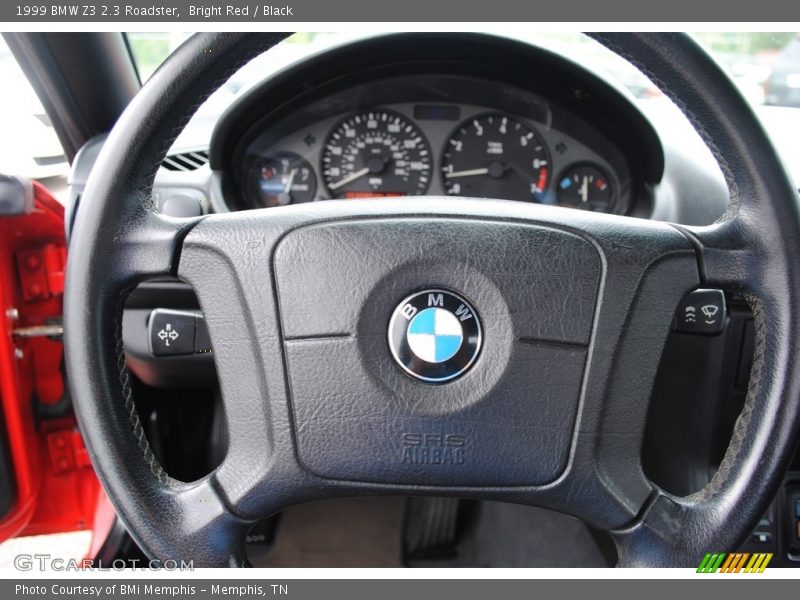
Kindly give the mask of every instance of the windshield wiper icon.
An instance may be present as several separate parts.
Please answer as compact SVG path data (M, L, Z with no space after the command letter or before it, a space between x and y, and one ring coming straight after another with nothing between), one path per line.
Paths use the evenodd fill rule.
M706 318L706 323L710 324L714 323L717 314L720 308L716 305L706 305L701 307L701 311Z

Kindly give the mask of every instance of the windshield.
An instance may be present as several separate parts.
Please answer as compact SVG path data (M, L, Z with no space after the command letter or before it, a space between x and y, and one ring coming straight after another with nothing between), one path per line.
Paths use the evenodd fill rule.
M69 165L51 122L34 90L1 35L0 38L0 79L3 83L3 89L14 93L5 93L0 96L0 129L5 140L0 146L0 174L21 176L42 181L63 202L66 198L66 183Z
M800 107L800 32L696 32L692 34L726 70L743 93L755 105L767 104ZM515 38L567 52L606 66L607 74L615 77L639 98L658 94L653 85L633 67L599 44L580 33L558 33L536 32L517 36L500 29L496 34ZM241 69L234 78L235 83L227 88L240 92L269 74L256 66L276 70L326 48L368 36L349 33L301 32L293 34L276 47ZM171 52L190 36L190 32L129 32L127 38L142 81L146 81Z
M796 180L800 180L800 153L797 149L796 138L800 128L800 34L795 32L699 32L692 34L720 63L754 107ZM42 180L60 196L65 189L69 168L51 123L22 71L4 41L0 37L0 70L7 89L14 89L16 94L5 94L0 100L3 131L18 142L12 147L7 145L0 153L0 172ZM324 49L367 36L350 33L304 32L293 34L277 46L244 66L201 106L175 144L182 148L207 148L213 123L237 97L269 75ZM510 33L500 29L488 32L540 45L570 57L616 81L627 89L643 104L669 104L654 85L634 67L590 38L578 33ZM190 36L190 32L131 32L126 35L141 81L146 82L169 54Z
M694 32L693 36L722 66L756 110L795 179L800 181L800 153L797 149L796 138L800 128L800 32ZM343 43L368 36L350 33L304 32L293 34L274 48L245 65L224 85L203 104L175 145L181 148L207 148L209 141L209 121L216 119L235 98L266 77L313 54ZM676 110L650 80L628 62L585 35L579 33L557 32L509 33L507 29L486 32L513 38L545 47L569 57L617 82L651 110ZM146 81L169 54L192 34L147 32L143 33L128 33L129 43L142 80ZM380 32L371 31L369 37Z

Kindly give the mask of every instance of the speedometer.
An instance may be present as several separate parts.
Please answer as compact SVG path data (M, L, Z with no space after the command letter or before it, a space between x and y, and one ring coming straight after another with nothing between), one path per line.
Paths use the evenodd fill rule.
M351 116L338 123L328 136L322 154L322 173L325 184L332 198L349 198L391 196L424 195L430 183L432 172L432 156L427 140L417 126L398 113L385 109L376 109Z
M547 192L550 176L550 160L544 142L533 128L516 118L499 113L487 113L467 120L456 129L446 144L442 160L442 171L446 192L451 195L541 202Z

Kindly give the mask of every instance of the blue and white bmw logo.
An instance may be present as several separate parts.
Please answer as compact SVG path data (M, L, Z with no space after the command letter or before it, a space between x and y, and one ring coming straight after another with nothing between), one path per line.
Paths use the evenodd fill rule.
M476 312L464 298L450 291L439 289L431 289L415 293L402 301L395 310L390 321L388 338L392 355L403 370L412 377L428 383L443 383L454 379L465 373L474 363L480 351L482 340L481 326Z

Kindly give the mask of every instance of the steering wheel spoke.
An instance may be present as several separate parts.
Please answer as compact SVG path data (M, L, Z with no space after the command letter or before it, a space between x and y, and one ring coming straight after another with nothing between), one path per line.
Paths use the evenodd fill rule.
M180 532L178 536L163 536L155 553L161 560L185 561L190 556L195 567L240 567L246 565L245 536L253 521L236 514L231 508L213 475L191 483L172 482L151 491L164 514L159 519L161 526ZM177 538L177 543L173 542L172 537ZM148 544L154 543L149 539Z

